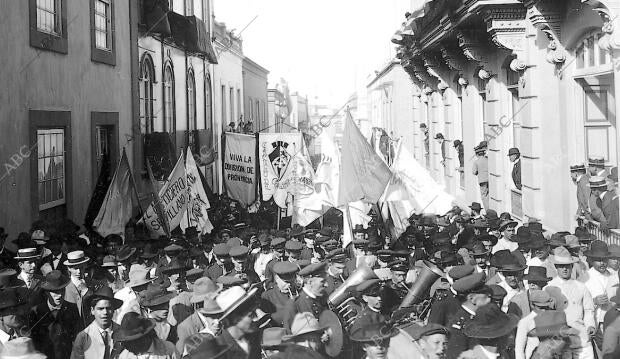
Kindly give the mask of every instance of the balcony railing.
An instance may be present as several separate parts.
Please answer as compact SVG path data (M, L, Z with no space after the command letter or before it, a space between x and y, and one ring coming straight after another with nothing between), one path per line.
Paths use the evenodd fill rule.
M616 229L602 230L599 223L594 221L586 221L582 219L579 219L578 222L580 226L586 227L589 233L595 235L598 240L602 240L608 244L613 244L620 245L620 229Z

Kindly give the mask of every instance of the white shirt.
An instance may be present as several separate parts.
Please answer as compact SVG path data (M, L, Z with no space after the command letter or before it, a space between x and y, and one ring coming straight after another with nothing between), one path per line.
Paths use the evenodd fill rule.
M215 337L216 335L207 324L206 317L202 315L199 311L196 311L196 312L204 327L204 328L199 331L199 333L203 333L210 334Z
M59 264L60 264L60 260L62 256L62 253L58 255L59 256L54 257L53 262L53 269L57 269Z
M0 344L3 344L10 340L11 336L7 333L0 329Z
M84 279L82 279L71 276L71 278L70 276L71 281L80 292L80 296L84 296L88 290L88 287L87 287L85 282Z
M18 277L23 281L25 282L28 289L30 289L30 288L32 284L33 276L31 275L27 275L25 272L21 271Z
M265 279L265 273L266 267L269 261L273 260L273 254L274 253L271 252L267 253L259 253L256 258L256 260L254 264L254 270L261 280L262 281L266 280Z
M616 295L616 291L618 286L618 277L613 275L608 271L601 273L594 268L591 268L586 271L587 276L584 276L585 280L585 285L590 292L592 298L605 294L610 298ZM597 323L602 323L606 312L611 309L611 305L604 307L595 307L595 318Z
M504 275L500 272L497 273L497 274L501 280L501 282L497 284L505 289L507 293L503 301L502 307L502 311L506 313L507 312L510 301L512 300L514 296L521 292L521 290L512 288L511 286L507 284Z
M504 237L502 236L498 241L496 245L492 247L492 254L495 254L497 251L506 249L512 252L513 251L518 249L518 244L514 242L508 240Z
M316 299L316 296L310 292L304 287L302 290L311 298Z
M96 325L97 328L101 336L103 342L104 334L105 331L107 334L108 347L109 347L111 353L111 351L113 347L112 333L113 335L112 329L111 327L106 329L104 329Z
M535 318L538 314L532 310L518 322L516 335L515 338L515 359L530 359L539 342L538 337L532 336L528 336L529 331L535 328Z

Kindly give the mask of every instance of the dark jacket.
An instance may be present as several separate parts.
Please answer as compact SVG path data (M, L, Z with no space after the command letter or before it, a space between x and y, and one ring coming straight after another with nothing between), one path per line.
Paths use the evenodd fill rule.
M46 354L49 359L63 359L71 357L72 345L77 335L83 328L81 324L80 316L76 305L63 300L60 309L52 313L47 302L41 303L34 308L30 314L30 322L33 326L31 336L36 347L36 349Z
M297 313L310 312L318 319L321 313L327 308L324 297L314 298L310 297L306 292L302 290L299 296L295 301L288 304L284 318L284 327L290 329L290 327L294 318Z
M434 300L429 313L428 322L433 323L439 324L443 326L447 326L449 321L454 317L458 311L460 307L460 302L456 298L453 293L448 291L447 295L438 300Z
M223 345L231 348L220 358L225 359L257 359L261 358L260 337L259 332L255 333L247 338L249 346L249 353L246 353L237 342L229 333L227 330L223 330L222 334L218 338L218 342Z
M271 312L271 316L272 320L278 324L283 326L287 311L287 308L293 304L294 300L287 294L281 292L279 288L275 287L266 291L262 294L262 298L267 301L268 312Z
M326 287L325 291L327 296L334 292L334 290L340 286L343 282L341 278L339 277L335 277L331 275L328 273L325 278L325 283Z
M521 180L521 160L519 159L514 165L512 171L512 178L515 185L520 191L522 187Z
M446 355L447 359L457 359L462 352L466 351L471 347L473 343L472 339L468 338L463 332L464 326L473 319L473 315L467 312L461 305L449 322L447 327L450 334L448 342Z

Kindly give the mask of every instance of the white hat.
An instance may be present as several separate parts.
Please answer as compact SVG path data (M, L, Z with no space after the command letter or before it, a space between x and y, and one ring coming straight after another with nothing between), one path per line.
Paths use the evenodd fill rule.
M13 258L19 261L21 260L34 259L38 259L40 258L40 254L37 248L25 248L21 249L18 249L17 256Z
M90 260L89 257L86 257L84 251L72 251L74 252L69 252L67 255L67 259L62 263L66 266L75 266L86 263Z
M240 286L234 286L221 292L216 298L216 302L222 310L226 311L231 308L244 297L246 293L244 289Z

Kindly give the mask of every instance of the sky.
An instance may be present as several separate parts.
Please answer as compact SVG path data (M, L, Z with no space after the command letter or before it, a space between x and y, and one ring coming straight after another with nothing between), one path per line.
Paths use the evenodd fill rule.
M307 96L311 102L317 102L340 107L356 89L365 86L369 74L381 69L395 54L395 45L389 40L405 19L404 15L412 2L408 0L314 0L310 1L294 0L214 0L214 12L217 21L225 23L228 30L234 29L237 35L256 16L255 20L241 33L244 54L270 71L269 79L270 87L274 87L281 77L287 81L292 92L296 91Z

